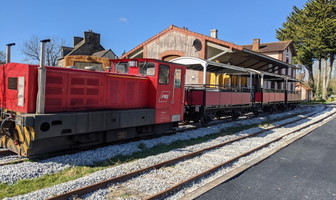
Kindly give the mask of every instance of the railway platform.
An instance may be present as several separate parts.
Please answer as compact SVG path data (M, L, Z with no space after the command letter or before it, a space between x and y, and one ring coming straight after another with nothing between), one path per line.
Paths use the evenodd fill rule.
M316 129L309 134L273 155L267 159L245 171L233 178L219 185L196 198L197 200L238 199L302 199L323 199L327 200L336 199L336 131L336 118L326 124Z

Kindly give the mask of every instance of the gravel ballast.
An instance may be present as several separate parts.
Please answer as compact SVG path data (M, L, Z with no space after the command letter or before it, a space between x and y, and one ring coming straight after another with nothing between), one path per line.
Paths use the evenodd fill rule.
M304 109L298 109L293 111L284 113L276 114L271 116L255 118L242 121L227 123L211 127L203 128L174 135L143 141L132 142L127 144L116 145L70 155L56 157L39 162L28 162L12 165L8 165L0 167L0 179L2 183L14 183L18 180L23 179L27 179L39 177L45 174L58 172L73 166L81 166L92 165L96 162L102 161L117 155L128 155L142 150L137 147L142 144L149 148L161 143L168 144L178 140L183 140L200 137L210 134L219 132L221 129L233 126L252 124L266 120L280 118L286 115L294 114L302 111ZM235 135L231 135L219 138L215 140L196 145L182 149L178 149L165 153L156 156L152 156L142 159L97 172L85 177L72 181L48 188L33 192L29 194L16 197L12 199L43 199L53 194L57 194L97 182L104 179L113 177L148 166L200 149L217 143L231 139L240 135L251 133L261 128L253 128L239 133ZM96 199L97 195L101 197L109 193L104 190L99 190L99 191L87 196L88 199ZM313 109L307 108L311 112L324 109L319 106ZM287 120L292 122L295 117ZM10 171L10 173L5 172Z

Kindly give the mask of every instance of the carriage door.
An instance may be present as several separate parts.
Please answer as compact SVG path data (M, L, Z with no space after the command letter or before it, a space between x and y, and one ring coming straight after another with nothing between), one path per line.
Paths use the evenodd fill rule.
M182 101L184 89L182 88L184 87L182 77L183 79L183 70L179 69L176 69L174 65L161 64L159 65L158 74L157 96L156 109L156 123L164 123L182 120L183 114L183 101Z

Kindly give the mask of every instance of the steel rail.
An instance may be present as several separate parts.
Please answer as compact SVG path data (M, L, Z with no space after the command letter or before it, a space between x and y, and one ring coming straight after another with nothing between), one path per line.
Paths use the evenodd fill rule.
M207 151L213 150L218 148L232 143L246 138L253 137L270 130L291 124L296 122L310 117L318 113L324 111L322 110L308 115L293 121L284 123L273 127L267 128L252 134L246 136L242 136L238 138L219 144L214 146L202 149L198 151L187 154L176 158L159 163L139 170L123 175L116 177L103 181L81 188L48 198L48 200L65 200L73 196L80 196L99 189L106 187L110 184L124 181L137 176L147 171L160 168L166 166L172 165L180 161L200 155ZM171 191L166 191L165 194L168 193ZM160 194L157 196L162 196L164 194ZM180 187L179 185L175 187ZM184 185L185 183L181 184ZM233 161L228 161L231 162ZM155 198L157 197L152 197Z
M0 152L0 156L7 156L12 154L15 155L14 153L9 150L5 149L1 149Z
M3 162L0 159L0 166L2 166L6 165L19 163L29 160L28 158L14 158L12 159L11 159L7 161ZM0 152L0 158L4 158L3 157L14 155L12 156L18 155L9 150L5 149L1 149Z
M1 162L0 160L0 166L2 166L12 164L16 164L24 162L30 160L27 158L19 158L11 160L5 162Z

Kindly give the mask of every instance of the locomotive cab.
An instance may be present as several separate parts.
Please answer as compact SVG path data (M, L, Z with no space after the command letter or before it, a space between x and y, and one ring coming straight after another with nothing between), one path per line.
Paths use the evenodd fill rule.
M112 60L112 72L130 74L148 77L150 81L149 90L149 105L151 108L155 108L155 123L159 123L176 122L183 120L184 104L184 86L186 69L183 65L172 63L151 59L126 59L122 60Z

